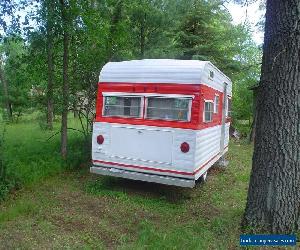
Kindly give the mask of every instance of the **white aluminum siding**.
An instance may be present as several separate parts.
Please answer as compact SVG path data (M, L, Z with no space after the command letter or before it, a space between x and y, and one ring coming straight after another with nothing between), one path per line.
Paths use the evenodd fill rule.
M128 125L99 122L95 122L93 128L92 151L92 159L101 161L117 163L136 166L142 166L167 170L192 173L194 170L195 149L196 147L195 143L196 131L188 129L166 128L154 127L135 125ZM112 145L112 132L121 127L123 128L128 127L130 132L132 129L141 130L156 130L164 131L172 134L172 143L169 143L169 140L156 142L155 137L151 141L151 137L147 136L145 143L152 144L149 148L153 149L156 145L156 152L157 156L153 157L153 152L146 152L140 155L137 151L135 156L134 153L131 149L128 157L118 155L116 151L116 145ZM162 172L143 170L132 168L132 170L165 175L172 175L176 176L179 174L174 174L167 172ZM186 153L181 152L180 146L183 142L187 142L190 146L190 151ZM129 140L129 138L126 134L126 130L122 130L122 133L119 133L119 141ZM101 134L104 138L104 142L101 146L97 144L97 136ZM138 143L134 140L126 143L126 147L130 147L130 143ZM192 176L186 175L181 176L187 178L192 178ZM166 154L165 150L169 150L169 154ZM143 148L142 148L139 150L148 150ZM160 158L159 154L163 154Z
M99 82L136 83L166 83L189 84L204 84L222 92L224 88L224 82L228 83L228 93L231 97L232 86L231 80L209 61L187 60L159 59L146 59L144 60L137 60L118 62L110 62L103 67L99 77ZM214 75L213 79L209 77L210 71L214 71Z

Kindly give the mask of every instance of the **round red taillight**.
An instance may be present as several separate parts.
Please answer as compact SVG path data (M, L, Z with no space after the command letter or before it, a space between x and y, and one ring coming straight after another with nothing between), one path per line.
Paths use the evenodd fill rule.
M183 142L180 147L181 151L184 153L190 152L189 151L190 147L188 143L187 142Z
M103 144L104 140L104 137L102 135L98 135L97 138L97 143L99 144Z

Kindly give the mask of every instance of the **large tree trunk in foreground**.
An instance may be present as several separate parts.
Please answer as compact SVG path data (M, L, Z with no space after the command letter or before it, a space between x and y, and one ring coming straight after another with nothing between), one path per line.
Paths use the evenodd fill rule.
M299 118L300 112L300 24L300 0L267 0L267 6L261 82L259 87L257 105L257 120L252 172L251 175L246 208L242 225L255 232L278 233L291 233L299 228L300 190L300 140L299 136L300 130Z
M68 75L69 59L69 24L66 7L66 2L65 4L64 0L60 0L62 11L62 18L64 31L63 38L63 46L64 50L63 59L63 86L62 90L63 98L62 117L61 132L61 154L63 159L66 159L67 155L67 117L68 113L69 95L69 79Z
M47 47L48 67L48 75L47 96L47 122L48 128L52 130L53 128L53 114L54 110L53 105L53 94L54 76L54 72L53 43L53 18L54 10L53 1L49 1L48 3L47 1Z
M3 90L4 104L5 108L7 112L8 118L10 121L12 118L12 106L9 98L8 83L6 78L5 75L4 71L2 67L2 62L0 59L0 80L2 83Z

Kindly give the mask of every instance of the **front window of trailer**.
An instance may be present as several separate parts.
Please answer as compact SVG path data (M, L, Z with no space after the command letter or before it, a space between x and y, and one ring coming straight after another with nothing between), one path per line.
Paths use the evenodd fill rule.
M141 107L142 99L141 97L131 96L105 96L104 99L104 105L103 116L110 117L119 117L136 118L140 118L141 116Z
M171 120L174 121L190 121L191 102L192 98L185 98L177 97L179 98L169 97L148 97L147 100L147 105L146 118L151 119Z

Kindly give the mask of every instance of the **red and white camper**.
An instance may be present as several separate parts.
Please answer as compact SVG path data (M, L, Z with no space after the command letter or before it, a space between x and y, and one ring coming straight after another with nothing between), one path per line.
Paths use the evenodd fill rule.
M92 173L186 187L193 187L199 177L205 178L209 168L224 155L228 149L232 87L232 81L211 63L207 61L187 60L149 59L118 62L110 62L103 67L99 77L96 111L96 116L93 127L92 152L92 159L93 165L90 170Z

